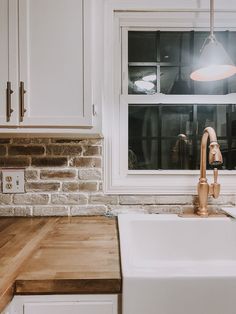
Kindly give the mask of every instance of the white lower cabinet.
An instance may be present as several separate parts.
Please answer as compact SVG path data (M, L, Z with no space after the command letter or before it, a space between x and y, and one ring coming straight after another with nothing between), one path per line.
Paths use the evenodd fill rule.
M9 314L118 314L118 308L117 295L45 295L43 296L15 296L12 301Z

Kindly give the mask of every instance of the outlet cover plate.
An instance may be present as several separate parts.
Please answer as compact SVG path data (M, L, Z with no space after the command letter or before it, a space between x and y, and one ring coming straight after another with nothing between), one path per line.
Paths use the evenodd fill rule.
M11 194L20 193L24 193L25 191L25 186L24 188L25 182L24 173L24 169L18 169L20 168L15 169L11 169L7 168L9 169L2 169L2 192L4 193Z

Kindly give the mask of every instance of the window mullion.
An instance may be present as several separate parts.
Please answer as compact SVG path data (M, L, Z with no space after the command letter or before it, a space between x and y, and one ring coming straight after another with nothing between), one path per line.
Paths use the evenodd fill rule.
M122 87L122 94L128 95L128 29L124 27L122 27L121 30L121 38L122 38L121 42L122 60L121 65L122 63L122 70L121 68L122 74L122 79L121 83Z

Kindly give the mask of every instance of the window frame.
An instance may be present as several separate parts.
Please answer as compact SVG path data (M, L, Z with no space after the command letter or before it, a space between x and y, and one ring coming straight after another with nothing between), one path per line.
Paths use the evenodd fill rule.
M176 31L183 31L193 30L193 26L186 23L178 11L178 18L166 21L164 19L160 21L161 27L154 26L155 21L148 19L148 16L161 15L161 12L147 12L143 13L117 12L112 11L113 16L108 19L108 23L112 23L105 33L105 60L107 60L105 67L105 81L104 90L106 90L104 101L106 105L103 112L105 119L103 128L105 137L104 146L104 193L117 194L196 194L196 188L199 177L199 170L128 170L128 105L131 104L190 104L236 104L236 93L224 95L168 95L164 94L144 95L128 95L128 30L148 30L161 30L170 31L174 29ZM222 194L229 194L236 193L235 181L236 179L236 170L220 170L219 181L222 186ZM199 21L199 25L194 29L203 30L208 30L204 21ZM225 28L236 31L236 25L233 27L216 27L216 30L225 30ZM212 171L207 171L209 184L212 180ZM166 27L163 23L171 23L171 26ZM110 47L109 54L108 52L106 47ZM108 12L111 13L111 7Z

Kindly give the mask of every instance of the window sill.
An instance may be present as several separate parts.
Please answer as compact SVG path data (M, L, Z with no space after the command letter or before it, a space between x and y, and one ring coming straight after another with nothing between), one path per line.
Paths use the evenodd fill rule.
M166 171L163 170L159 171L131 171L126 175L122 175L114 174L105 178L105 194L144 194L148 195L156 194L163 195L174 194L179 195L183 194L188 195L193 195L197 194L197 186L199 178L199 171L195 170L195 171L184 170ZM235 183L236 171L231 171L223 170L219 172L219 178L218 180L221 185L221 194L235 194L236 190ZM208 183L213 182L213 172L209 170L207 174Z

